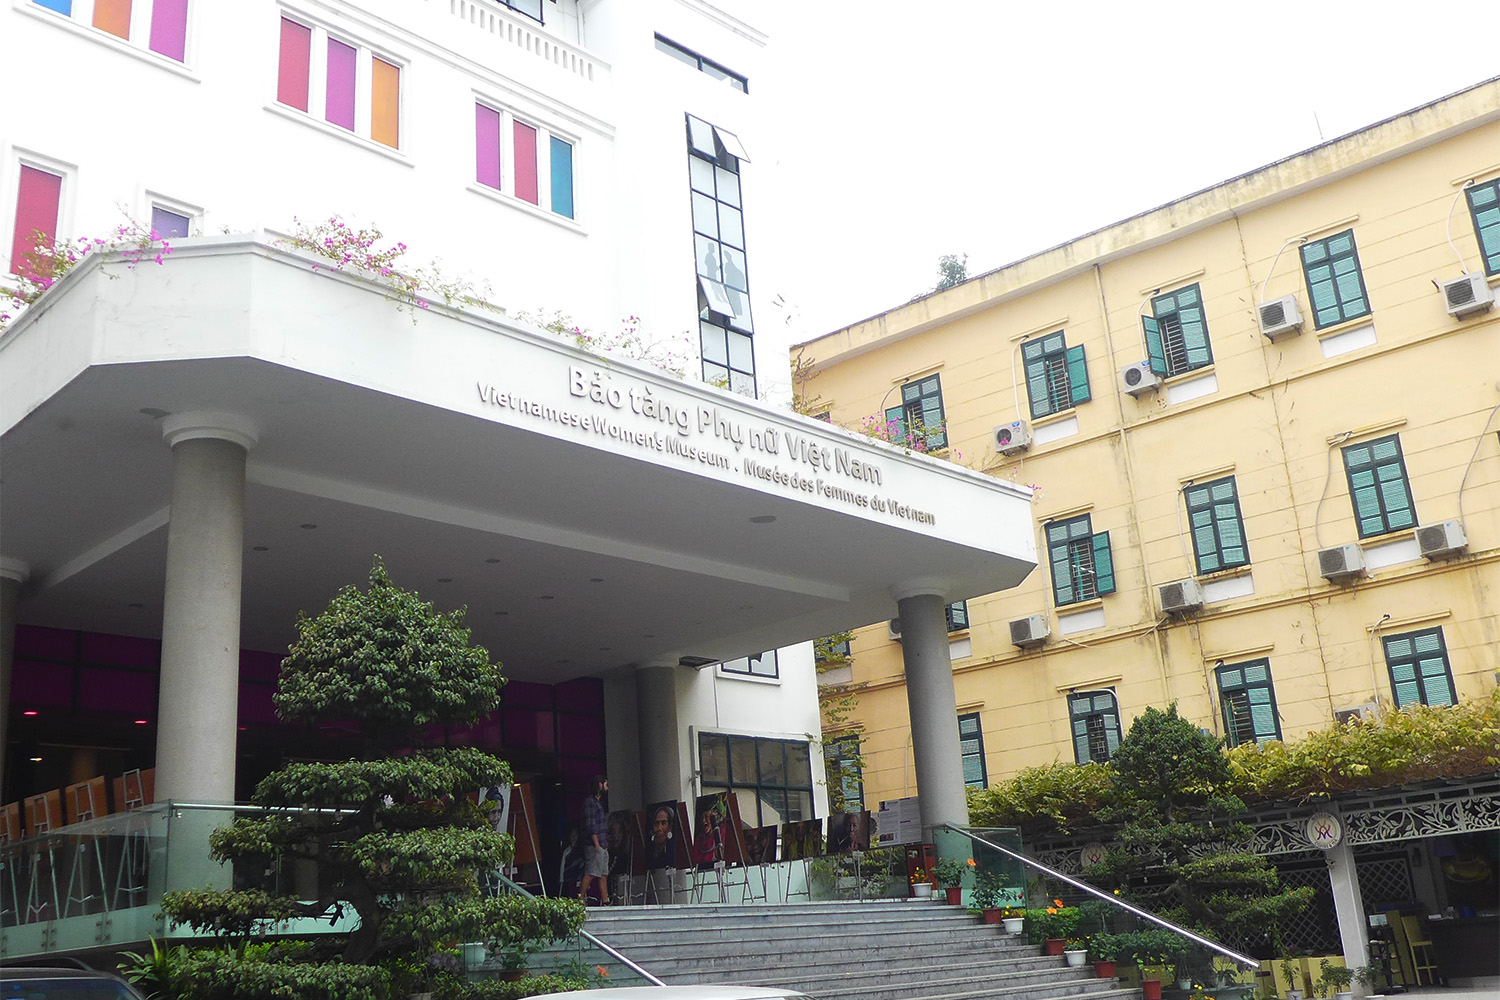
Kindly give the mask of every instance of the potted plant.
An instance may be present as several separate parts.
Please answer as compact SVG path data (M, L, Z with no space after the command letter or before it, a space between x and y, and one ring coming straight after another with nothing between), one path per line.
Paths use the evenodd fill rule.
M1028 933L1033 943L1042 943L1044 948L1043 955L1063 955L1066 939L1075 935L1082 915L1077 907L1065 906L1060 899L1054 899L1051 906L1027 911Z
M1366 964L1353 969L1353 981L1362 987L1370 997L1381 995L1375 989L1386 989L1387 982L1385 972L1380 965Z
M1303 1000L1304 995L1302 987L1301 969L1295 955L1289 953L1283 956L1279 963L1282 976L1286 983L1286 1000Z
M1008 906L1000 909L1000 918L1005 932L1011 934L1021 934L1024 928L1026 910L1022 907Z
M1089 951L1092 957L1096 976L1100 978L1113 978L1116 973L1116 965L1120 950L1121 935L1104 932L1093 935L1089 940Z
M976 866L974 859L945 858L939 861L934 868L937 883L945 889L947 902L952 905L961 904L962 880L965 873Z
M1085 940L1078 937L1065 938L1064 953L1068 968L1078 968L1084 966L1088 953L1088 948Z
M978 871L975 877L975 886L973 894L974 906L983 912L984 923L999 923L1002 918L1002 912L998 905L1004 885L1003 876L996 872L988 871Z
M1354 977L1354 970L1342 964L1335 964L1331 959L1321 959L1319 983L1324 994L1332 996L1337 1000L1351 1000L1352 996L1351 984Z
M1140 970L1142 988L1145 1000L1159 1000L1167 963L1187 950L1187 940L1175 933L1161 929L1152 929L1119 934L1118 950L1120 955L1132 958Z
M931 898L933 887L929 873L923 868L919 866L913 870L910 878L911 894L914 898L923 899Z

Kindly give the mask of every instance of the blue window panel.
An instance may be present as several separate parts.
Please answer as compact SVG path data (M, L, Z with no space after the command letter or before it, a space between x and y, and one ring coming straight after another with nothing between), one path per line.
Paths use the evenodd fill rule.
M1121 737L1118 709L1113 693L1109 691L1093 691L1070 694L1068 702L1076 760L1080 764L1092 762L1104 763L1110 759L1118 748Z
M1093 534L1089 514L1075 518L1047 524L1046 536L1055 603L1060 606L1104 596L1116 591L1108 532Z
M1485 271L1489 275L1500 274L1500 178L1484 184L1472 186L1466 190L1466 196Z
M987 786L987 778L982 729L979 713L968 713L958 717L962 767L964 782L967 787L983 788Z
M569 218L574 218L573 157L573 146L569 143L555 136L551 138L550 162L551 166L551 208L554 213Z
M64 15L71 16L72 12L72 0L33 0L36 4Z

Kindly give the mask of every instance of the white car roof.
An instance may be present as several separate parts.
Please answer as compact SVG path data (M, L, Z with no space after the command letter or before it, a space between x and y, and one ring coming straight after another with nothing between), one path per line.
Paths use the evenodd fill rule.
M789 989L728 985L673 985L659 986L615 987L549 994L547 1000L668 1000L776 1000L780 998L801 998L805 994Z

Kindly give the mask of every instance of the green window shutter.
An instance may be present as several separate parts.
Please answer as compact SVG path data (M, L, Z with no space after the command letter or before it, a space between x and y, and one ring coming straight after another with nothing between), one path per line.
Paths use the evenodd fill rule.
M895 431L897 435L904 437L906 430L904 416L905 412L903 407L898 406L886 409L886 422L888 431L894 425Z
M1156 318L1142 315L1142 321L1147 347L1149 368L1155 373L1164 377L1168 375L1168 369L1159 322Z
M1066 358L1068 374L1073 403L1087 402L1092 398L1086 365L1084 345L1078 345L1067 349Z
M1093 535L1092 542L1095 576L1098 597L1115 592L1115 582L1112 563L1112 558L1108 532Z
M1025 362L1025 377L1032 418L1050 415L1054 410L1047 383L1045 360L1039 359Z
M1483 261L1485 273L1489 275L1500 273L1500 179L1483 185L1477 185L1467 189L1466 194L1477 241Z

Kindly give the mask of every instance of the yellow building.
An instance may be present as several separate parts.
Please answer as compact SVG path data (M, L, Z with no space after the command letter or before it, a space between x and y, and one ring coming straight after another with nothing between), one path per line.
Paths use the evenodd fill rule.
M1341 713L1484 697L1495 688L1500 654L1500 310L1487 306L1500 284L1500 80L1492 80L805 343L806 402L846 426L885 416L908 430L920 419L939 456L1033 486L1039 568L1017 589L994 595L953 594L951 649L968 784L976 785L1057 760L1104 760L1143 708L1177 702L1184 715L1231 742L1295 737L1330 726ZM865 802L904 797L915 790L897 621L856 631L851 666L828 677L858 692L849 727L861 735Z

